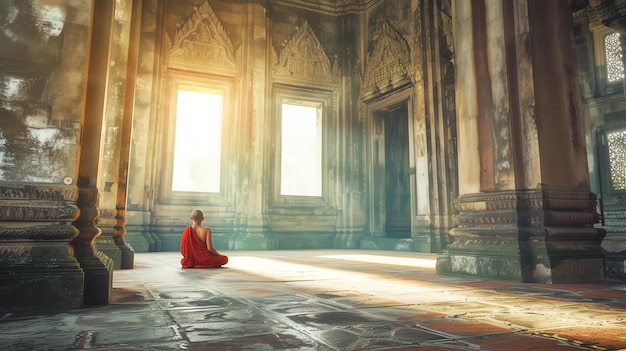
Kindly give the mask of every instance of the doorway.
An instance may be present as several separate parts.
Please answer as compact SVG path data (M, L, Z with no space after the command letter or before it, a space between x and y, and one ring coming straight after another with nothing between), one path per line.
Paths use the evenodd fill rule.
M401 104L373 113L378 132L378 142L374 145L380 150L375 150L378 157L375 161L377 169L374 173L379 176L374 181L378 200L376 206L380 206L380 215L382 236L395 239L411 237L411 212L410 171L409 134L408 111L406 100Z

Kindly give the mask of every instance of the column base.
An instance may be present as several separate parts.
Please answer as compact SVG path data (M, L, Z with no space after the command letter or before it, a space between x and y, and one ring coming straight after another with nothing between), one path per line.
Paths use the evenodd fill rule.
M134 252L133 248L126 243L124 239L125 235L123 236L115 236L114 239L116 245L121 253L120 269L132 269L134 266Z
M134 252L150 252L150 244L146 238L142 233L144 228L140 226L131 226L127 225L126 228L127 231L124 237L125 242L129 244L132 248Z
M102 234L95 239L95 245L98 251L100 251L112 260L113 264L113 269L121 269L122 263L122 252L115 242L114 237L114 233L105 233L106 228L101 228Z
M113 268L113 262L111 259L101 252L97 252L94 256L77 258L85 274L84 287L84 305L109 305L112 292Z
M553 192L542 189L527 191L508 191L459 196L457 206L460 210L457 219L458 227L449 231L454 241L438 254L437 273L533 283L575 283L604 280L604 257L600 249L600 244L605 232L592 226L598 220L595 211L595 195L590 193Z
M71 223L78 215L78 208L75 203L78 197L78 187L55 184L0 182L0 275L0 312L40 312L80 308L83 304L84 273L75 257L70 242L80 233Z
M66 310L79 308L83 306L83 292L84 276L77 263L76 269L63 271L57 270L42 271L38 270L6 273L0 274L0 311L5 312L36 311L41 312L56 310Z
M471 242L460 240L452 244L438 254L436 267L439 274L461 276L528 283L578 283L604 280L603 266L604 258L599 251L586 245L578 246L578 250L554 250L552 243L543 241L523 242L506 241L494 239L489 241L479 240Z

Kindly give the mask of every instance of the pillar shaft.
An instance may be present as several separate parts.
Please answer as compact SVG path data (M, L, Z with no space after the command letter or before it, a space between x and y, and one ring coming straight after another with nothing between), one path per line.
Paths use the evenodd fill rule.
M134 250L124 241L125 229L125 219L130 145L137 66L139 32L141 8L141 1L124 0L116 3L115 17L112 28L111 63L103 128L102 148L100 161L98 187L101 191L100 210L100 219L98 223L102 230L102 235L96 240L100 249L113 259L115 268L133 268Z
M229 240L229 249L274 249L277 245L277 240L270 235L268 228L269 215L267 213L267 205L269 198L269 184L263 175L268 166L266 162L268 150L265 129L268 124L269 112L269 107L266 103L267 99L268 35L268 21L265 1L242 5L245 13L243 43L243 86L248 87L242 95L241 104L241 118L239 122L242 130L240 141L237 147L241 162L243 166L238 175L241 179L239 184L245 184L240 194L236 232Z

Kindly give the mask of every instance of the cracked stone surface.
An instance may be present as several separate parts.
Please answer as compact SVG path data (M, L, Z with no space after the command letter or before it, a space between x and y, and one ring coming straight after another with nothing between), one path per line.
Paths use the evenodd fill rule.
M0 350L344 350L626 350L626 283L604 282L577 284L525 284L440 276L434 270L436 255L396 251L332 250L276 251L237 251L225 252L230 258L228 265L220 269L182 270L179 265L180 255L176 252L135 254L135 269L114 271L112 301L110 305L36 315L8 314L0 317Z

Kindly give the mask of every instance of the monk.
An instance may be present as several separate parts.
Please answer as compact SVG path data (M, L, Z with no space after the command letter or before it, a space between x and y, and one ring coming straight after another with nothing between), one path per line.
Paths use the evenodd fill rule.
M190 218L193 224L185 228L182 234L180 247L182 256L181 262L182 268L216 268L220 267L228 262L228 257L217 252L212 243L211 236L211 229L207 227L202 226L202 221L204 220L203 211L196 209L192 213Z

